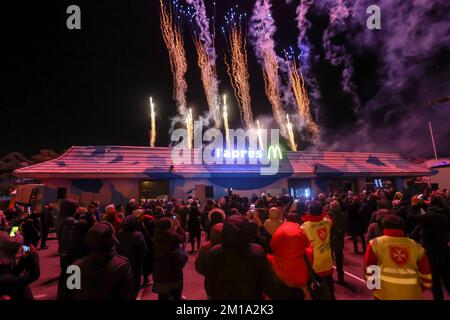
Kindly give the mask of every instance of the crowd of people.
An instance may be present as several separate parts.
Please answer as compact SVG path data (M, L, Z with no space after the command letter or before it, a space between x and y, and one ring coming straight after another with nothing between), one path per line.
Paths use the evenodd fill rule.
M422 299L422 290L431 289L436 300L443 299L443 287L450 291L450 259L449 238L450 222L449 191L445 190L415 192L411 183L403 192L396 192L391 188L358 194L336 192L329 194L320 193L313 199L294 199L289 196L263 196L250 199L232 193L218 201L208 200L202 205L196 198L156 200L141 204L132 199L124 206L111 204L102 208L97 201L85 206L70 199L60 202L57 219L52 222L51 205L47 205L42 212L29 214L12 208L0 213L0 296L18 300L33 298L28 286L40 276L38 250L46 250L49 227L53 224L57 235L61 271L58 287L58 299L69 300L112 299L136 299L140 288L150 286L160 300L183 300L183 269L190 256L195 260L195 270L204 277L204 286L208 299L287 299L292 300L315 299L335 299L335 282L345 285L344 260L345 237L351 237L355 252L362 255L362 272L366 272L368 266L379 266L381 271L381 286L373 291L375 299ZM81 290L70 290L67 286L67 267L77 265L81 271ZM368 279L373 275L367 271Z

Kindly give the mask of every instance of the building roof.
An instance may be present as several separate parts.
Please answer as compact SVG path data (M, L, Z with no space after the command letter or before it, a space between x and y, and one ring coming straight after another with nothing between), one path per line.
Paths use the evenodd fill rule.
M450 159L448 158L440 158L438 159L431 159L425 162L426 167L433 169L435 168L450 167Z
M231 177L246 178L259 176L262 165L222 164L176 164L177 158L172 162L172 148L164 147L106 146L74 146L59 158L39 164L16 170L16 175L21 178L33 178L37 179L56 178L84 179L103 178L146 178ZM424 165L413 164L403 159L399 154L387 153L331 152L307 151L309 152L286 152L280 166L278 175L288 176L294 178L326 176L415 176L432 175L431 171ZM173 165L173 170L169 169Z

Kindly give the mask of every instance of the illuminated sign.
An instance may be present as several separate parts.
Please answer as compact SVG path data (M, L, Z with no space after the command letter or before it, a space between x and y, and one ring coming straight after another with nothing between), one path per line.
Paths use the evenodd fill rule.
M238 150L224 149L216 148L215 151L215 158L236 159L242 159L247 157L250 159L262 159L264 156L264 150L251 150L253 149L245 150ZM267 155L269 160L274 159L283 159L281 150L279 146L270 146L268 150Z
M283 159L281 150L279 146L272 146L272 144L269 148L268 153L268 159L273 159L277 158L279 159Z
M222 157L227 159L231 158L232 159L245 158L246 156L251 159L259 159L263 158L263 151L261 150L251 150L253 149L245 150L216 149L218 148L215 149L215 154L216 158L220 158Z

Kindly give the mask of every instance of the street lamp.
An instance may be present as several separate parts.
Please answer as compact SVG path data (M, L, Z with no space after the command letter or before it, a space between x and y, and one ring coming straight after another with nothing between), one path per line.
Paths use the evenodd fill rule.
M450 96L448 97L440 97L429 101L428 105L430 106L434 106L442 104L446 102L450 101ZM432 126L431 121L428 122L429 126L430 134L432 142L435 158L437 161L438 159L437 152L435 142Z

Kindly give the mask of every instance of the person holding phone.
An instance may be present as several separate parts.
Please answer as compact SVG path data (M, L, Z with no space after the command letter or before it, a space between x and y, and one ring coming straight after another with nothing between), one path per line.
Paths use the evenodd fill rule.
M29 285L38 279L40 275L39 258L36 249L33 245L24 245L21 233L18 229L17 232L11 233L0 231L0 295L8 296L12 301L28 300L32 300L33 296ZM16 262L16 256L18 253L20 257Z

